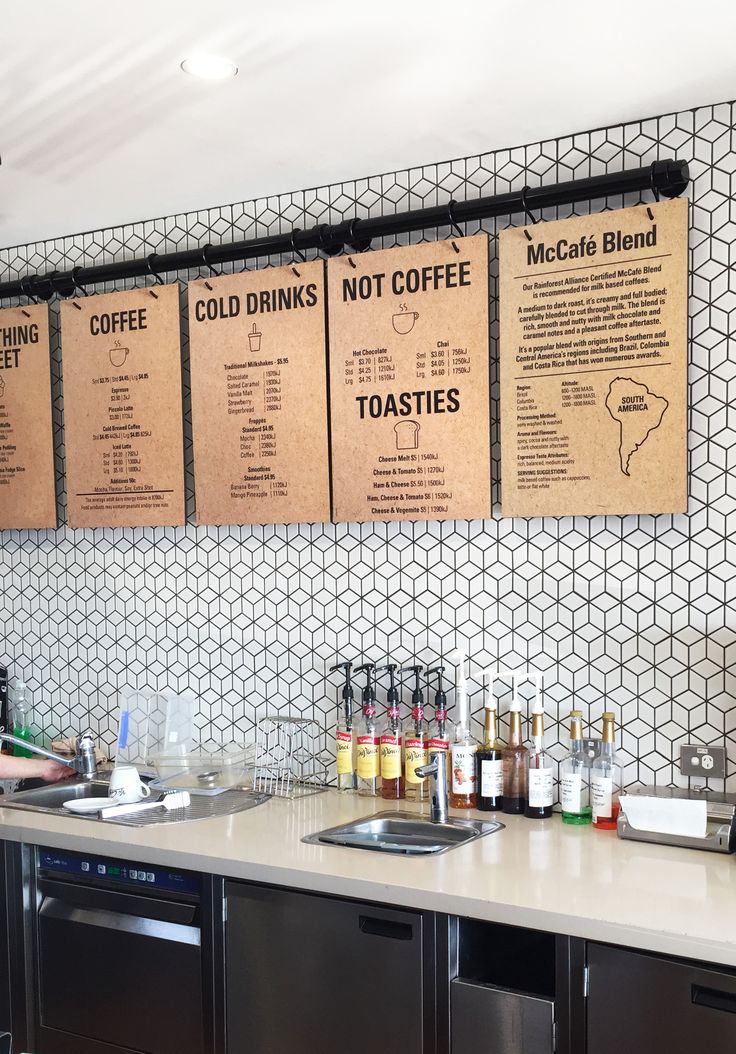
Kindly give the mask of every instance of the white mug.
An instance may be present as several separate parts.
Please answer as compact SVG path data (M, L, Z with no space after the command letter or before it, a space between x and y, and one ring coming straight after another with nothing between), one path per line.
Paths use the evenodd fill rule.
M151 795L150 787L142 782L135 766L131 765L119 765L114 768L110 778L109 791L109 797L114 800L116 804L134 803Z

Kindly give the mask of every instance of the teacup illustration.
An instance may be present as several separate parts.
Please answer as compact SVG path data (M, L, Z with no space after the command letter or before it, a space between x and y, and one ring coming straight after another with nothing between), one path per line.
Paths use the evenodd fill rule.
M415 322L419 317L419 313L414 311L403 312L392 314L392 322L394 330L398 333L403 335L407 334L413 329Z
M109 358L111 363L114 367L119 368L123 366L129 353L129 349L126 347L121 347L118 343L115 347L110 349L109 354Z

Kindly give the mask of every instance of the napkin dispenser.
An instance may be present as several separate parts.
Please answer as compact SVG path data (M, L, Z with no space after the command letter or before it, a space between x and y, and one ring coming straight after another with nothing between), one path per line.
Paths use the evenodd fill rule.
M715 792L699 793L680 788L660 787L641 787L632 789L621 797L621 809L617 823L617 836L627 839L725 853L736 852L736 795Z

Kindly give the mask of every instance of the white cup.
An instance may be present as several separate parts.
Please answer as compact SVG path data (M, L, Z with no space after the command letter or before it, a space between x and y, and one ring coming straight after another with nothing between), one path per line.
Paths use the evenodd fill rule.
M135 766L131 765L119 765L114 768L110 778L109 791L109 797L114 800L116 804L133 803L151 795L150 787L142 782Z

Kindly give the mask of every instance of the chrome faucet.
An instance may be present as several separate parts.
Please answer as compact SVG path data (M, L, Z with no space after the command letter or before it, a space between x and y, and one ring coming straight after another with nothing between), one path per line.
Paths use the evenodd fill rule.
M72 757L62 756L8 733L0 733L0 742L6 742L28 751L72 768L85 779L93 779L97 774L96 754L94 741L90 733L78 734L75 745L75 753Z
M430 751L429 756L430 760L428 764L415 768L416 775L422 778L430 777L430 797L431 801L430 820L434 823L446 823L448 818L447 751Z

